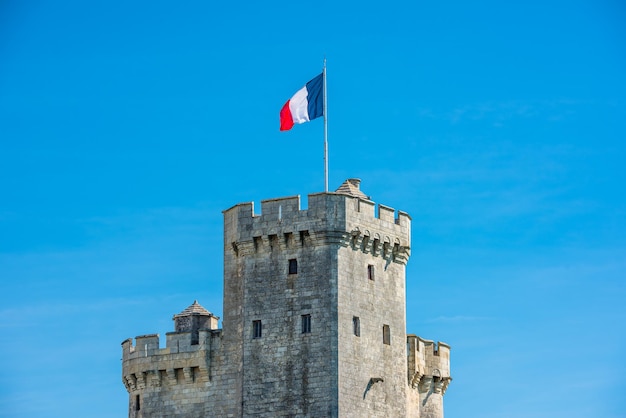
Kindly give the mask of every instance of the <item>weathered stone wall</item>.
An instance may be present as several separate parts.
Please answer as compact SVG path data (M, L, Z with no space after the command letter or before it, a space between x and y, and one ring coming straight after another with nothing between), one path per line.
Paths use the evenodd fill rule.
M229 281L237 278L243 307L239 315L243 338L243 416L337 416L337 332L336 261L337 237L343 237L344 223L342 196L321 194L309 197L309 210L300 211L298 197L262 201L262 215L242 219L241 212L251 215L251 207L239 206L224 213L227 225L235 224L231 221L237 218L238 228L225 227L228 232L235 230L237 234L227 233L225 245L232 255ZM262 321L262 334L260 338L253 338L253 321ZM310 315L311 327L310 332L302 333L302 315ZM297 260L297 273L289 274L289 260Z
M396 221L393 210L385 207L379 207L379 216L375 216L374 203L354 198L347 200L347 229L351 237L349 244L340 250L338 267L339 277L339 357L340 417L375 417L406 416L406 395L407 387L406 372L405 265L410 245L410 218L404 216ZM383 328L386 324L389 328L389 345L383 341ZM354 335L354 317L359 317L360 336Z
M419 410L422 418L443 418L443 396L451 380L450 373L450 347L442 342L436 343L431 340L426 340L414 335L407 335L408 365L409 396L412 400L410 406L410 410ZM419 399L415 398L415 393L419 393Z
M219 332L203 330L200 334L199 344L191 344L191 333L167 333L167 348L159 349L159 335L138 336L134 347L131 339L123 342L123 380L129 394L129 418L154 417L166 417L183 414L189 417L202 417L204 413L206 396L212 389L210 378L212 364L210 358L211 342L219 339Z
M204 326L217 327L217 318L205 311L212 318L175 316L177 333L168 333L166 348L160 349L157 335L138 336L134 347L130 339L123 343L123 379L129 394L129 417L279 417L396 417L443 418L443 395L450 380L448 345L406 335L406 292L405 265L410 254L410 216L379 204L378 214L374 203L362 198L335 193L309 195L309 208L301 211L299 196L262 201L261 214L255 215L252 203L240 204L224 211L224 306L222 330L198 329ZM254 334L253 321L261 321L261 336ZM310 316L310 329L303 330L303 316ZM383 342L383 326L389 329L389 342ZM290 272L290 260L297 260L297 271ZM358 337L354 328L354 318L358 318Z

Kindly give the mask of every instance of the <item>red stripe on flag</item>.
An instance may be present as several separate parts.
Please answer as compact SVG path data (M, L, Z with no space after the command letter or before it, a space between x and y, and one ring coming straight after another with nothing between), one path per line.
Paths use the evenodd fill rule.
M283 107L280 112L280 131L284 131L289 130L294 126L293 118L289 107L290 101L289 99Z

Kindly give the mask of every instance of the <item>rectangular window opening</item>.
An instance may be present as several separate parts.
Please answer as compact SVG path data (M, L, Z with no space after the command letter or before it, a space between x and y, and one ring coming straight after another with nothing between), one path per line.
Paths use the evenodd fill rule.
M311 314L301 315L302 333L304 334L311 333Z
M374 270L374 265L368 265L368 279L372 281L376 280L375 279Z
M390 329L389 325L383 325L383 343L387 345L390 345Z
M353 317L353 334L358 337L360 337L360 321L359 317L355 317L357 316Z
M253 241L254 247L255 252L258 252L260 247L261 247L262 243L262 239L259 235L259 237L253 237Z
M305 246L306 241L309 236L309 232L308 230L304 230L299 232L300 238L300 242L301 246Z
M199 332L200 331L196 330L195 331L191 333L191 345L198 345L199 343Z
M254 320L253 323L253 338L257 339L262 337L262 321L260 320Z
M135 398L135 410L138 411L140 410L140 396L138 393Z
M288 273L291 274L297 274L298 270L297 265L297 259L291 259L289 260L288 269Z

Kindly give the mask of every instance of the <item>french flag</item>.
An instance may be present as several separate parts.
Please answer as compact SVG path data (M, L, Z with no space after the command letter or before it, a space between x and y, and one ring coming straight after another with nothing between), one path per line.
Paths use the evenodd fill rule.
M310 80L302 89L295 93L293 97L285 103L280 112L280 131L290 130L296 124L301 124L322 116L324 112L323 109L323 73Z

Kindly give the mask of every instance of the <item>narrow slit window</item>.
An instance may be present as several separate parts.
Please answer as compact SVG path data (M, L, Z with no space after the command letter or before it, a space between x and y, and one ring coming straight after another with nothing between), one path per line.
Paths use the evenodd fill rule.
M138 411L139 411L141 406L140 405L140 395L136 395L135 402L135 410Z
M383 325L383 343L387 345L390 345L390 329L389 325Z
M367 271L368 277L369 280L374 281L375 279L374 269L374 265L368 265Z
M262 321L260 320L254 320L253 323L253 338L261 338L262 336Z
M297 259L290 259L289 262L288 266L288 270L289 274L297 274L298 270L297 261Z
M302 333L304 334L311 333L311 316L312 315L308 314L306 315L302 315L301 318Z
M303 230L305 231L300 231L299 236L300 234L300 242L301 246L305 246L307 238L309 237L309 231L307 230Z
M360 337L360 318L355 316L354 318L353 316L353 334L358 337Z

